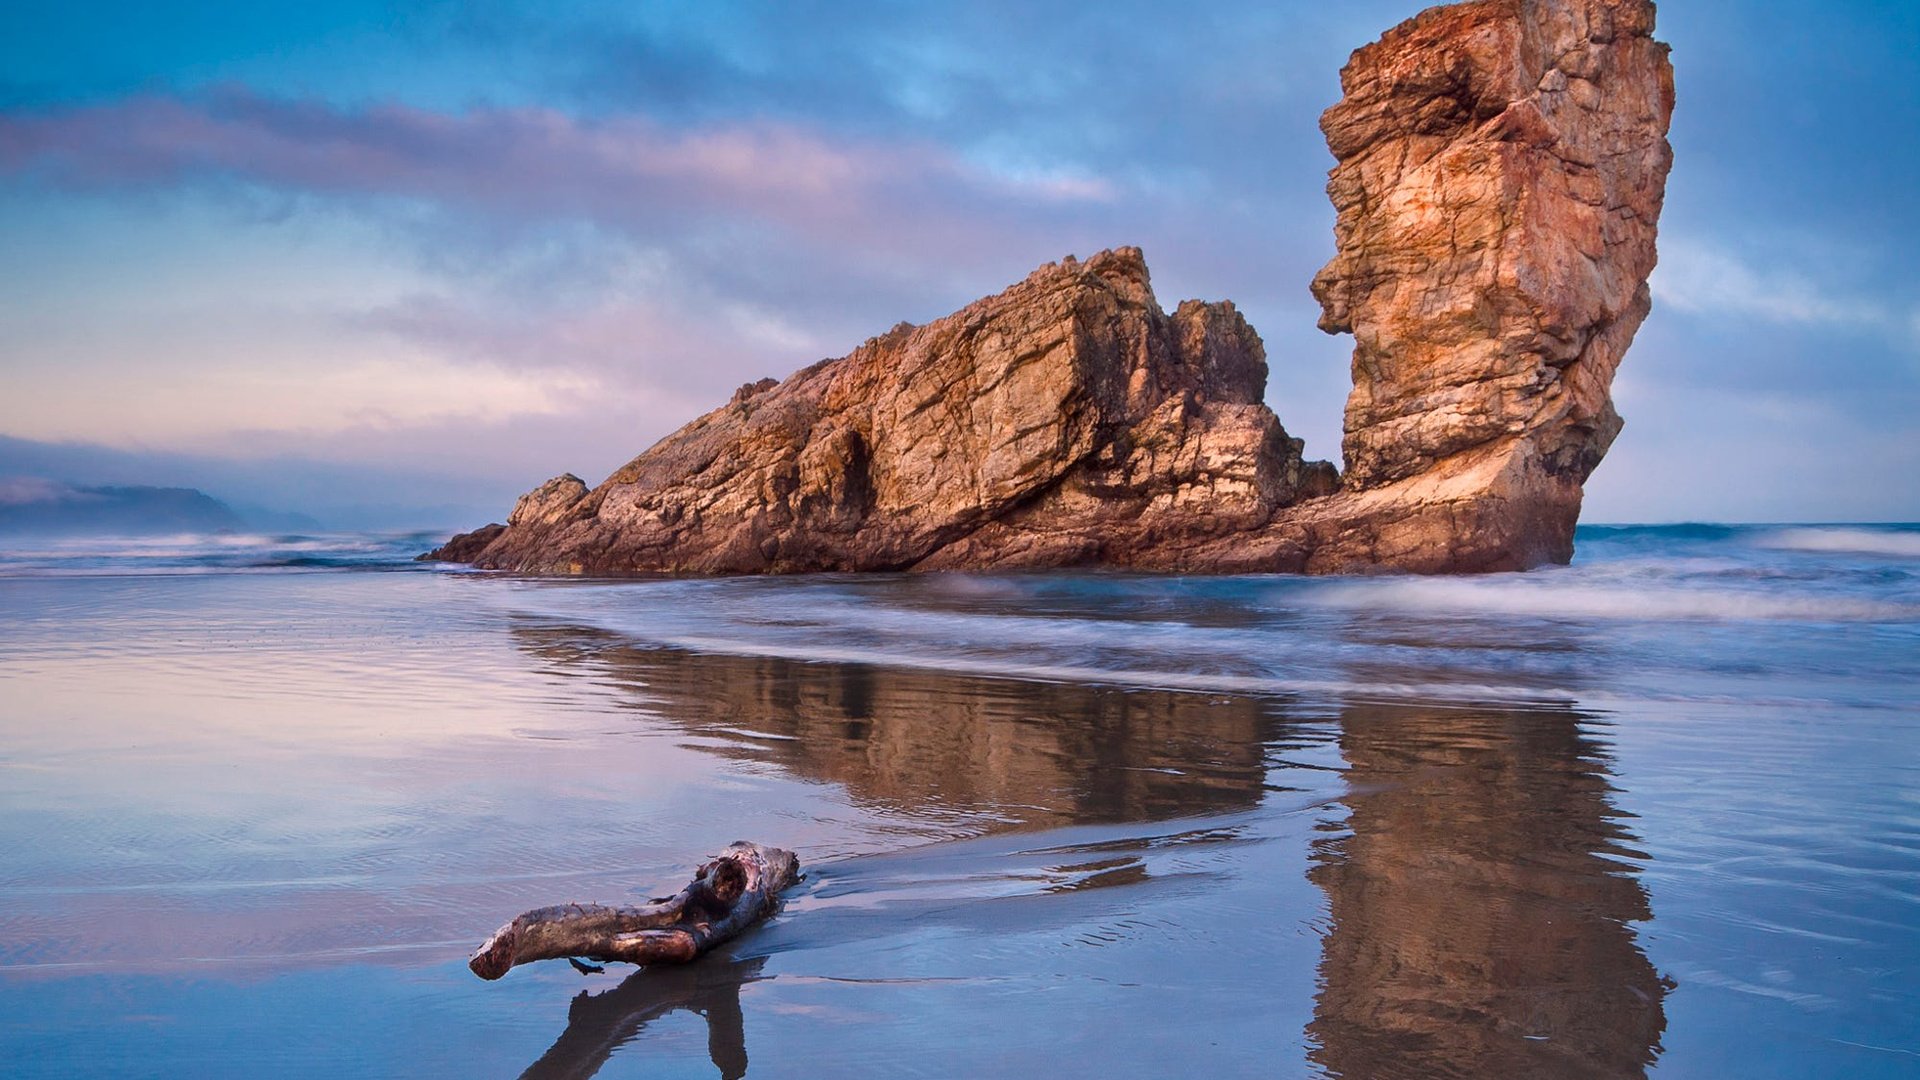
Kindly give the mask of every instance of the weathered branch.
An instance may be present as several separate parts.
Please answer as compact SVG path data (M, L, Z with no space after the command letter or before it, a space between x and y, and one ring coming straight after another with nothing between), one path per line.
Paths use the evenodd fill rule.
M527 911L496 931L473 955L468 965L481 979L498 979L516 965L544 959L581 957L597 961L615 961L643 965L687 962L736 935L772 910L779 894L798 879L798 859L791 851L738 840L713 860L700 867L692 881L675 896L640 905L620 906L569 904Z

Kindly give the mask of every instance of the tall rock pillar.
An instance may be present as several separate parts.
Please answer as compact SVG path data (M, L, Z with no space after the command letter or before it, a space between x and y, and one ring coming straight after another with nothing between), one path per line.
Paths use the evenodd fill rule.
M1420 477L1429 484L1471 472L1475 488L1503 501L1502 520L1522 521L1538 551L1517 553L1516 563L1567 560L1583 484L1622 426L1608 396L1612 374L1650 306L1647 279L1654 266L1656 227L1672 157L1666 137L1675 97L1667 46L1652 39L1655 5L1647 0L1477 0L1428 10L1355 52L1342 73L1344 99L1324 113L1321 125L1338 164L1329 175L1339 251L1313 281L1324 331L1354 333L1353 388L1345 412L1345 486L1356 493Z

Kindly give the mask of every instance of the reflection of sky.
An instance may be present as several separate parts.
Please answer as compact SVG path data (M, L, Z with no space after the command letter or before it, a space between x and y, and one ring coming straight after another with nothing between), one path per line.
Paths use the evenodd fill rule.
M716 777L715 761L646 709L564 674L526 674L524 659L484 621L448 621L469 581L433 575L326 575L0 583L10 611L25 615L0 636L8 721L0 772L0 849L8 851L0 967L160 970L185 962L339 962L401 949L408 959L465 953L475 932L514 910L573 894L618 898L658 885L656 871L751 831L805 849L846 852L888 843L914 820L866 820L822 789L751 768Z
M502 1072L643 1023L602 1075L713 1076L708 1024L728 1007L727 990L626 992L597 1009L569 1009L573 994L613 992L626 969L584 979L555 963L482 984L460 960L507 915L541 903L651 896L737 836L794 845L811 871L779 919L738 943L759 979L738 988L753 1076L948 1074L957 1059L983 1074L1026 1075L1069 1062L1084 1075L1307 1074L1310 1060L1383 1062L1368 1075L1433 1075L1459 1060L1643 1060L1657 1035L1671 1074L1903 1075L1916 935L1911 782L1911 622L1631 618L1599 607L1553 624L1514 611L1516 575L1459 581L1460 594L1401 593L1385 580L1303 622L1259 618L1317 604L1269 579L1147 579L1117 575L531 586L488 576L423 571L141 573L128 577L0 578L0 1055L10 1075L469 1075ZM1262 626L1267 656L1344 631L1354 648L1451 650L1449 636L1533 638L1585 665L1583 687L1604 690L1649 654L1675 658L1647 673L1676 692L1599 710L1190 693L636 646L590 624L619 604L526 615L545 594L603 600L620 590L663 606L712 607L701 591L731 592L743 638L820 609L925 623L946 646L1010 638L1016 617L1087 663L1106 637L1199 640ZM1800 700L1796 666L1821 667L1838 642L1885 683L1875 696ZM1890 544L1905 533L1769 534L1778 569L1796 566L1778 545ZM1406 1015L1438 1019L1435 1040L1393 1041ZM1197 650L1162 649L1160 665L1205 665ZM1470 615L1477 588L1501 617ZM1396 1017L1376 988L1414 1005ZM1406 941L1404 964L1375 946ZM1732 663L1740 679L1698 675Z
M609 991L630 969L584 980L560 964L481 984L460 963L484 932L519 909L567 899L632 900L676 883L698 857L744 835L799 847L814 874L790 921L751 940L783 980L740 989L756 1076L810 1072L860 1029L885 1033L865 1051L895 1076L902 1054L973 1047L981 1029L1044 1006L1086 1016L1131 1013L1138 1037L1122 1047L1091 1025L1077 1036L1086 1054L1114 1062L1192 1052L1148 1023L1170 995L1216 1015L1270 1022L1226 1057L1294 1056L1311 1002L1314 894L1305 877L1306 835L1340 782L1327 737L1291 749L1321 793L1287 792L1269 814L1259 738L1214 747L1198 736L1236 711L1202 697L1175 696L1185 727L1116 732L1113 752L1042 758L1057 731L1080 732L1077 703L1123 700L1151 712L1167 697L1016 684L1000 696L1041 695L1057 709L977 721L968 710L995 697L986 684L949 676L900 709L837 695L846 672L830 664L755 668L730 659L603 662L604 634L524 626L476 597L506 583L456 574L224 573L190 576L0 580L7 732L0 758L0 1015L0 1053L11 1075L474 1075L533 1062L567 1026L572 994ZM1298 957L1250 997L1208 963L1176 967L1196 947L1239 955L1249 941L1178 926L1178 913L1209 874L1234 866L1253 871L1212 916L1244 921L1272 953ZM849 768L917 778L929 793L915 802L856 794L887 785L825 775L787 754L786 716L811 709L854 750ZM705 1020L681 1009L659 1017L618 1061L651 1075L712 1075ZM1175 818L1223 800L1241 813L1214 826L1115 817L1083 792L1110 786L1189 794L1151 806ZM900 863L848 857L1040 821L1073 821L1083 799L1106 824L941 848ZM1010 779L990 802L950 797L980 778L953 776L970 747ZM896 755L909 735L928 744L927 759L859 761L857 728L889 725L896 740L870 752ZM1038 1024L999 1045L1009 1062L1037 1062L1061 1050L1060 1032ZM1247 760L1216 795L1207 762L1219 754ZM1290 917L1264 915L1282 892ZM1266 994L1283 985L1286 1016ZM1139 747L1159 756L1132 768Z
M381 4L40 7L14 18L0 55L0 360L0 437L0 468L92 481L201 481L236 499L330 507L434 501L454 516L495 512L515 492L563 468L600 475L744 381L836 354L900 319L928 320L1064 254L1135 242L1147 248L1166 304L1188 295L1235 298L1263 332L1275 365L1270 400L1314 455L1335 455L1347 342L1318 334L1305 282L1329 253L1331 213L1320 190L1328 159L1315 126L1347 52L1420 5L1366 3L1054 9L997 3L850 11L827 5L457 5L398 13ZM1913 518L1920 472L1920 282L1905 254L1920 229L1908 192L1920 119L1920 17L1909 4L1770 2L1667 4L1661 34L1674 44L1680 99L1657 304L1617 388L1630 426L1591 488L1590 518L1814 519ZM234 460L323 462L296 493ZM46 449L48 441L107 445L148 457Z

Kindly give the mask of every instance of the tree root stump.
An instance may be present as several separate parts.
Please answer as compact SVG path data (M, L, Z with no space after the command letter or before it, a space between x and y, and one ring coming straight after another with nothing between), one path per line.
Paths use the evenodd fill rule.
M482 944L469 960L469 968L482 979L495 980L517 965L545 959L581 959L649 965L685 963L738 934L773 910L780 893L799 879L799 861L792 851L737 840L718 856L699 868L691 882L674 896L635 906L569 904L530 910L500 928Z

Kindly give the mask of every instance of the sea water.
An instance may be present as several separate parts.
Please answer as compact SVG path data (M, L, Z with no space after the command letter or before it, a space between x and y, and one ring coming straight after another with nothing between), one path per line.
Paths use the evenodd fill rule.
M1574 566L1469 578L1170 577L1107 573L706 580L530 580L412 563L426 537L213 537L45 542L0 551L0 1074L12 1076L1464 1076L1920 1076L1920 527L1583 527ZM567 900L629 902L676 888L700 860L737 837L796 849L807 874L775 919L689 968L582 975L555 961L482 983L463 966L471 947L519 910Z

